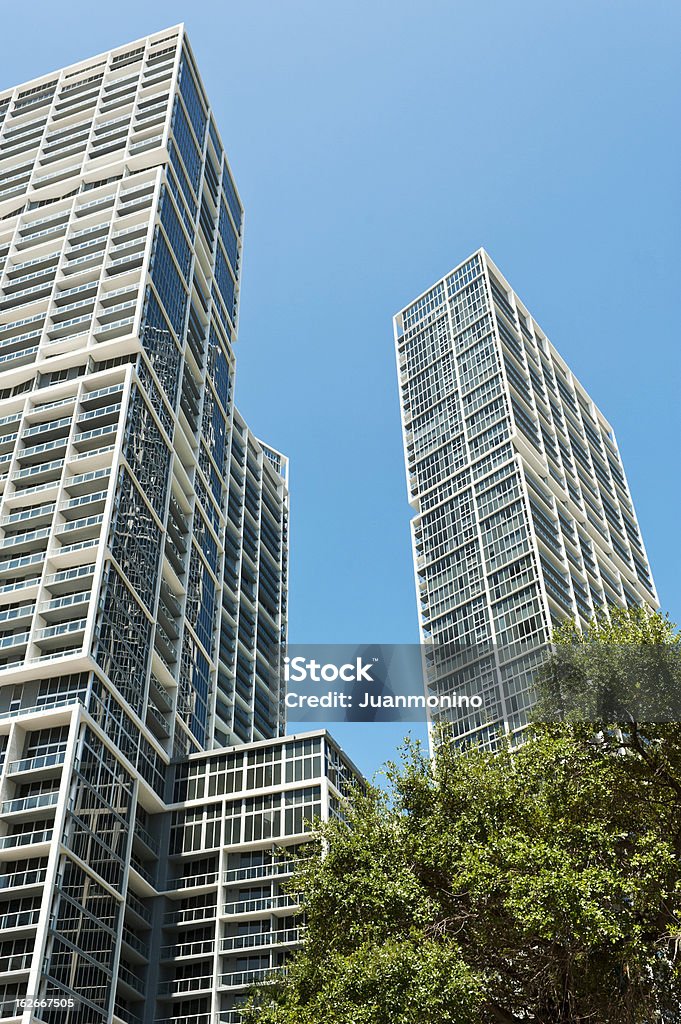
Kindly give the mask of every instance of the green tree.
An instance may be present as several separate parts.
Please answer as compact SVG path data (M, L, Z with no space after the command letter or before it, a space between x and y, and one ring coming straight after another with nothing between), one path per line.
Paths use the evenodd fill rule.
M445 744L431 763L416 744L406 748L402 763L389 767L387 792L372 788L350 800L346 820L316 826L316 841L325 852L301 866L294 883L306 909L306 946L292 959L286 980L260 988L245 1018L260 1024L587 1024L670 1024L681 1020L681 977L676 955L681 941L681 728L678 724L602 723L598 731L582 720L535 725L519 750L461 752ZM648 622L634 613L609 624L594 625L586 641L567 627L556 635L557 644L573 652L581 672L585 649L617 636L617 644L644 644L655 632L654 644L679 644L674 628L658 615Z
M545 665L539 681L539 698L534 717L546 721L564 720L595 725L617 723L672 723L681 721L681 642L674 625L668 618L644 608L622 609L612 607L608 617L595 620L583 631L569 620L554 631L553 653Z

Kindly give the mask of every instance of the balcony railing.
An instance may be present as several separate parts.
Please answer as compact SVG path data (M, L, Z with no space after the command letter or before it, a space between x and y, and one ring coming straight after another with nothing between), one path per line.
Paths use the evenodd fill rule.
M168 996L185 994L211 990L213 985L212 972L203 977L198 977L180 978L162 982L158 986L159 995L164 995Z
M254 970L224 974L219 977L219 984L224 987L233 988L237 988L249 986L263 981L272 980L276 978L285 976L286 972L286 967L274 967L260 970Z
M13 889L28 885L37 885L41 884L45 881L47 874L47 868L40 868L36 869L29 869L8 874L0 875L0 889Z
M50 842L53 834L53 829L44 829L34 832L26 833L22 833L0 837L0 849L6 849L35 844L40 844Z
M201 875L191 876L170 880L167 884L167 890L175 890L206 886L217 885L218 879L218 872L214 872Z
M304 926L294 928L246 935L241 935L223 938L220 944L220 953L227 953L237 950L285 945L302 942L304 931Z
M144 957L148 958L149 949L146 943L145 943L131 932L126 926L122 933L122 940Z
M40 916L40 908L14 912L0 915L0 931L21 927L33 926L37 924Z
M298 864L306 863L309 859L297 861L292 860L271 862L267 864L251 866L237 869L228 870L223 873L223 883L228 884L248 880L276 877L292 874Z
M142 1019L126 1008L117 1003L114 1007L113 1014L114 1018L117 1018L125 1022L125 1024L142 1024Z
M147 846L151 850L158 855L160 849L160 845L156 839L138 822L136 820L134 827L134 832Z
M153 874L136 858L132 856L130 863L130 867L136 871L147 883L153 887L156 885L156 880Z
M77 703L84 705L86 703L81 695L74 695L70 697L24 708L12 709L4 711L0 711L0 718L12 718L34 713L57 709L62 707L71 706Z
M132 971L124 965L120 963L118 970L118 978L126 983L133 989L143 995L145 991L145 983Z
M140 917L148 923L151 923L152 919L152 915L150 910L144 906L141 902L132 892L128 892L126 899L126 903L129 908Z
M195 907L193 908L186 908L174 911L167 912L164 916L164 923L167 925L180 924L185 925L213 919L215 918L217 912L215 907Z
M161 947L160 952L160 960L174 960L181 957L191 957L212 956L214 949L214 939L206 939L172 945L166 945Z
M297 898L290 895L282 895L227 903L223 905L223 915L235 915L290 908L297 908L299 905Z
M41 793L5 801L0 804L0 814L4 815L28 810L45 808L56 806L59 798L59 791Z
M60 766L64 764L65 756L65 750L52 753L39 755L33 757L16 760L8 763L7 770L8 774L13 774L47 768Z
M5 648L24 645L28 643L29 633L24 632L22 633L18 633L11 636L0 639L0 650Z
M159 1018L155 1019L154 1024L214 1024L212 1013L204 1013L202 1014L197 1014Z
M25 971L30 969L33 953L31 952L26 952L4 956L0 956L0 973Z

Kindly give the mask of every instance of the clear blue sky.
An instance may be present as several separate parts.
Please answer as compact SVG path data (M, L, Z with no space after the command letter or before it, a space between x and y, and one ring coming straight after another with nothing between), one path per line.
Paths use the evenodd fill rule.
M446 0L344 0L336 5L313 0L164 1L6 5L0 40L0 87L11 85L184 20L247 208L237 385L237 403L258 434L290 455L292 500L291 640L318 642L412 642L418 640L391 327L391 314L479 246L484 245L615 428L663 606L681 621L679 574L679 146L681 7L670 0L585 0L556 4L533 0L463 3ZM391 755L401 728L360 725L332 729L351 755L369 774Z

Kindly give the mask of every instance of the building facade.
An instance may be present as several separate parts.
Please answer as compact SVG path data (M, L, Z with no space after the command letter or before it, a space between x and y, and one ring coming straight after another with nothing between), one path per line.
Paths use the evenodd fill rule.
M0 448L0 577L5 605L0 670L22 683L79 670L92 657L138 718L151 726L163 746L177 755L220 744L281 734L280 694L267 694L256 669L258 649L284 635L287 530L286 459L277 466L237 416L234 430L233 390L243 212L226 157L183 30L175 29L0 95ZM222 599L225 542L232 599L238 593L237 607ZM117 639L124 629L128 642L124 654Z
M272 849L303 840L303 819L331 812L347 763L325 733L284 740L284 693L271 654L287 636L288 460L252 435L233 403L243 210L185 32L181 25L0 94L0 828L0 1018L73 1024L162 1020L231 1022L239 1016L233 1007L259 972L280 966L285 951L299 941L293 902L278 889L289 868Z
M310 820L340 814L341 799L357 772L325 731L247 743L190 755L162 768L164 786L154 788L104 732L85 695L83 703L66 699L37 711L0 717L4 746L0 798L0 953L1 1019L11 1021L81 1024L109 1021L127 1024L239 1024L239 1007L254 983L282 972L287 956L301 945L304 932L297 898L289 886L295 857L303 856Z
M611 606L659 605L613 429L487 254L481 249L395 316L394 328L408 490L413 510L412 537L422 643L428 646L429 679L436 692L476 693L484 699L481 710L447 711L445 720L455 740L493 744L501 729L512 734L524 726L534 699L532 676L544 656L552 627L569 617L583 624Z

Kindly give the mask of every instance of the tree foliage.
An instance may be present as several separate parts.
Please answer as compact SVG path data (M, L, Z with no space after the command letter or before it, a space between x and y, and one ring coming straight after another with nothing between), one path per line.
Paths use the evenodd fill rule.
M559 719L594 724L620 722L681 722L681 641L669 619L644 608L623 609L612 608L608 617L593 621L586 630L581 630L569 619L554 632L552 654L543 669L535 717L547 721Z
M401 764L389 766L387 792L372 788L350 800L346 820L316 826L316 841L325 853L300 866L294 889L301 893L307 921L306 944L292 961L285 981L264 986L255 997L245 1019L262 1024L587 1024L670 1024L681 1020L681 975L677 958L681 935L681 727L677 724L603 723L598 733L585 721L536 724L519 750L459 751L444 744L431 762L416 744L406 747ZM577 640L567 626L555 640L573 651L582 669L589 644L595 649L616 625L619 643L646 643L637 632L646 625L633 614ZM673 627L657 616L655 643L678 643Z

